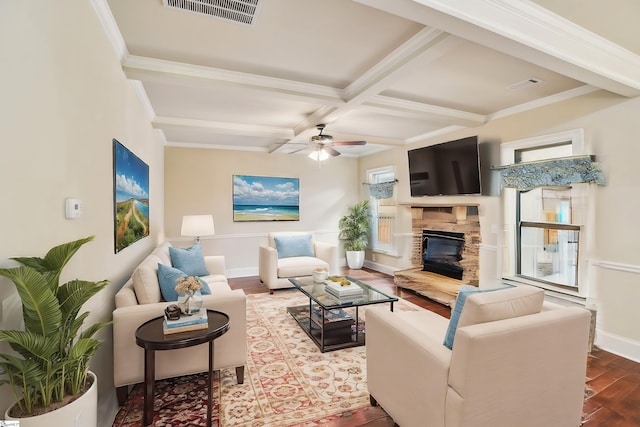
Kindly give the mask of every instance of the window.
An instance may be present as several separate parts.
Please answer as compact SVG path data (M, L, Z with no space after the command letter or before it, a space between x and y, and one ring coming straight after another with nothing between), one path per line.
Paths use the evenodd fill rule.
M504 247L506 264L503 269L505 277L533 284L546 289L574 296L584 296L586 287L581 283L585 263L581 261L580 248L585 246L587 215L588 184L578 183L570 186L552 187L539 187L526 191L504 188L503 194L506 237ZM503 164L523 163L574 156L582 153L582 132L579 130L503 144L502 151Z
M517 274L527 278L559 286L566 286L576 290L578 286L578 251L581 226L575 224L576 219L572 213L572 188L537 188L527 192L518 191L518 239Z
M395 254L396 250L394 240L396 212L397 208L395 186L391 196L392 197L381 199L370 196L370 207L372 216L370 221L371 231L371 250L387 253ZM384 167L368 171L368 184L377 184L395 181L395 168L391 167Z

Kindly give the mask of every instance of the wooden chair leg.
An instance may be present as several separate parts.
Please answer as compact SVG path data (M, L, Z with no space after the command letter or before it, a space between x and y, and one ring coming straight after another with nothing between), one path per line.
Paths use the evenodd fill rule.
M243 384L244 382L244 371L245 367L244 366L240 366L235 368L237 380L238 385L239 384Z
M120 406L124 405L128 397L129 389L128 385L124 385L126 386L121 386L116 388L117 399Z

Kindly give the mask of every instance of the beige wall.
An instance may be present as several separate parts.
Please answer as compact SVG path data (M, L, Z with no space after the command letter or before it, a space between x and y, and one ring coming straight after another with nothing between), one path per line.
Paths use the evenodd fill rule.
M87 310L91 311L90 320L110 321L115 293L139 261L163 238L163 144L152 129L129 82L125 79L117 56L109 43L89 2L72 0L61 0L56 2L6 1L0 2L0 51L3 57L0 72L0 170L3 203L0 212L0 266L10 266L8 258L15 256L42 256L51 246L90 235L96 236L94 241L84 246L65 270L64 279L111 280L111 285L88 303ZM112 138L117 138L150 166L151 236L114 255L113 237L113 205ZM111 425L117 407L113 385L111 329L107 327L100 337L105 342L91 364L99 379L99 425ZM12 283L0 278L1 328L20 327L19 302ZM80 198L85 206L81 217L73 220L64 219L64 200L68 197ZM0 414L14 399L7 386L0 389ZM7 351L7 346L0 342L0 352Z
M225 255L227 275L231 277L257 275L258 255L258 246L267 243L267 233L271 231L292 230L313 231L316 239L337 243L337 226L339 218L346 213L349 206L359 201L358 190L362 185L358 177L357 160L353 158L339 157L329 159L320 166L304 155L272 154L257 152L197 149L166 147L165 152L165 219L167 238L177 244L193 241L180 236L182 216L190 214L210 214L214 216L216 236L201 239L204 253ZM250 175L300 178L300 221L266 222L234 222L232 214L232 175Z

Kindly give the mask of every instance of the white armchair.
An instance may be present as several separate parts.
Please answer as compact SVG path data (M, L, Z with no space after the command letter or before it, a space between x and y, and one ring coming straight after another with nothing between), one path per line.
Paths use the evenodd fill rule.
M590 316L589 311L576 307L566 307L543 302L543 291L532 287L517 287L512 289L475 294L467 298L461 313L451 350L443 344L449 323L447 319L429 311L395 312L374 307L366 311L367 341L366 345L368 386L372 405L379 405L402 427L460 427L576 427L580 425L584 397Z
M310 276L315 268L325 268L329 274L338 274L338 258L336 245L324 242L314 241L310 232L271 232L268 237L268 246L259 246L259 276L261 281L266 284L272 294L275 289L294 287L288 279L293 277Z

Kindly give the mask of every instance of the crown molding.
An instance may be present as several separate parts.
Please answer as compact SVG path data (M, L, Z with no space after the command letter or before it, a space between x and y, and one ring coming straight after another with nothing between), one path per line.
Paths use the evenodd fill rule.
M118 56L121 62L129 55L126 45L106 0L89 0L114 50Z
M459 122L458 124L465 126L478 126L486 123L486 117L483 115L434 105L411 101L381 95L377 95L371 97L364 105L368 107L377 108L387 110L387 114L394 114L391 112L396 112L398 116L411 117L416 117L428 120L433 120L434 116L443 118L449 122L452 120Z
M535 109L581 96L597 91L602 89L588 85L584 85L579 87L532 101L492 113L486 116L488 121L494 120L517 114Z
M263 147L238 146L232 145L225 145L200 143L196 143L182 142L172 141L165 144L166 147L189 148L208 149L219 150L239 151L260 152L268 152L268 149Z

